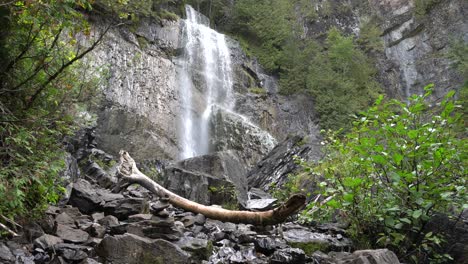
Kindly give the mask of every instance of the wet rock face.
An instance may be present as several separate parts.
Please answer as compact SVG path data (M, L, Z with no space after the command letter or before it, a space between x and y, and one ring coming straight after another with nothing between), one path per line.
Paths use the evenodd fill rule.
M422 94L424 86L430 83L435 83L434 97L440 97L450 89L459 88L463 83L463 77L451 66L451 62L445 56L450 49L452 40L462 40L466 43L468 39L468 23L466 19L468 12L468 3L463 0L439 1L431 1L431 5L426 8L422 6L430 1L420 1L390 0L350 1L346 2L335 0L327 0L316 4L318 18L312 21L302 18L298 18L304 22L304 33L308 38L317 39L322 42L324 34L332 27L338 28L347 34L359 36L360 32L360 23L371 18L378 22L382 33L381 37L384 44L383 51L369 54L375 58L378 71L378 79L387 94L397 98L405 98L410 94ZM342 12L338 10L328 15L320 15L328 2L335 6L347 6L347 12Z
M237 204L237 202L244 203L247 199L247 183L245 177L247 170L244 163L236 151L226 151L222 152L217 152L184 160L167 167L164 174L164 181L163 185L170 190L186 198L206 205L215 204L221 205L231 203Z
M179 97L175 83L175 67L171 60L173 53L178 49L179 23L166 21L162 23L149 19L143 19L134 32L125 27L119 27L108 32L104 40L87 58L92 67L96 69L101 69L102 88L104 96L98 111L97 141L102 148L115 156L121 148L128 150L137 158L149 158L157 156L161 158L176 158L178 153L176 125L176 117L179 111ZM98 28L101 22L98 21L94 23Z
M247 169L252 166L272 149L277 143L275 138L274 138L267 132L248 120L246 117L226 110L221 108L215 108L211 122L213 134L211 136L212 145L216 151L237 150L241 156L242 159L246 164Z
M109 262L117 264L129 264L152 263L175 263L180 264L185 263L189 263L189 255L177 246L171 243L161 239L153 240L131 234L123 234L125 235L109 236L104 238L97 248L97 254Z
M316 124L317 119L314 112L313 100L310 96L304 95L297 95L285 96L279 94L279 86L276 78L268 75L257 61L247 58L237 41L227 38L228 44L230 48L234 74L234 87L236 98L236 105L234 110L239 113L248 118L248 120L269 133L279 141L285 140L288 135L295 135L297 134L306 135L312 140L319 140L320 136L319 129Z
M269 190L273 186L280 186L286 182L289 174L297 172L301 167L295 162L294 157L301 158L305 160L317 159L320 155L320 147L316 144L310 144L306 138L299 136L295 136L285 140L279 144L253 168L249 172L247 177L249 186L261 189L265 191Z

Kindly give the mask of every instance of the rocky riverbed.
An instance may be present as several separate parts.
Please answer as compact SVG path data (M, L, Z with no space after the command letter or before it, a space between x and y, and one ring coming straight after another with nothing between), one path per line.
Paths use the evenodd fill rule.
M299 225L294 219L278 226L256 226L241 224L226 223L206 218L202 215L175 208L162 198L156 197L147 190L137 185L131 185L117 193L115 187L117 180L114 158L96 147L92 129L80 131L74 139L69 140L68 149L71 155L67 158L68 170L64 172L64 178L67 183L67 193L58 206L49 206L42 218L24 225L19 236L8 240L0 241L0 263L111 263L115 264L148 263L381 263L399 263L394 253L386 249L358 251L353 251L353 245L342 226L335 224L324 224L313 226ZM183 167L186 175L210 177L209 173L220 173L224 171L220 169L199 174L192 172L197 169L192 160L173 165L164 165L164 162L143 162L138 165L143 168L161 169L162 175L171 174L175 167ZM275 200L259 189L250 189L248 195L251 200L244 201L244 206L256 210L265 210L273 207ZM225 197L212 195L198 202L225 202ZM288 165L287 159L283 159L282 166L278 166L278 170ZM194 192L207 192L202 188L193 188ZM166 187L171 187L171 182L166 178ZM232 178L226 177L223 181L232 182ZM277 148L272 158L279 154ZM295 147L290 147L286 150L294 151ZM174 188L177 193L184 189ZM241 204L243 200L239 198L236 202ZM194 184L194 181L180 184ZM233 187L240 186L236 182ZM284 142L290 145L291 141Z

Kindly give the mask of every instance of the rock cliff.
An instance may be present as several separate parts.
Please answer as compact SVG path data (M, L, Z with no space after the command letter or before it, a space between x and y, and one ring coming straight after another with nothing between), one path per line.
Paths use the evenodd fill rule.
M449 90L459 88L463 83L463 77L452 67L452 63L446 56L455 40L468 41L468 3L463 0L406 1L402 0L339 1L333 0L325 0L323 1L313 1L317 15L315 19L299 18L303 25L304 35L309 38L322 39L326 31L332 27L336 27L349 34L360 36L362 25L371 20L379 25L381 32L380 37L383 41L383 49L372 54L376 61L379 78L387 94L393 97L404 98L411 94L422 93L424 86L430 83L435 83L435 97L439 98Z

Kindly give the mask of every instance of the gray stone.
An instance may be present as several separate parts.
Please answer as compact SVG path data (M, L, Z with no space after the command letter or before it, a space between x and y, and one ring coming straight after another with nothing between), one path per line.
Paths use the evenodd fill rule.
M105 215L103 212L95 212L97 213L93 213L91 216L94 222L97 222L106 216Z
M168 189L186 198L206 205L215 204L229 204L236 203L243 200L245 201L247 197L246 192L247 183L244 176L245 169L244 166L237 156L235 152L229 151L230 152L215 153L187 159L166 167L164 175L165 180L163 185Z
M177 229L172 218L162 220L157 221L151 220L147 220L129 224L126 228L128 233L130 233L144 237L143 236L156 239L157 238L162 238L167 240L174 241L178 240L182 235L181 231Z
M213 108L213 115L211 120L213 128L212 140L215 151L220 151L235 150L239 151L239 155L247 168L252 166L257 163L260 159L273 149L277 143L276 139L267 132L251 122L245 117L232 111L228 111L222 108Z
M283 237L287 242L289 244L295 247L305 248L309 248L312 246L320 250L343 250L350 249L352 244L350 239L340 236L341 238L327 234L314 232L310 231L305 228L293 228L287 230L283 232Z
M125 199L115 200L105 203L103 210L107 214L112 215L116 217L120 220L125 220L131 215L137 214L141 212L143 208L145 203L147 202L146 199L138 198L123 198Z
M155 213L157 213L169 207L171 205L167 202L164 202L160 200L159 200L154 203L151 203L150 208Z
M75 243L83 243L87 241L89 237L88 233L84 231L79 229L75 229L71 227L66 225L58 224L56 234L65 241Z
M98 220L98 223L104 226L106 226L110 227L119 225L119 220L114 216L112 215L108 215L102 218L103 219Z
M128 221L129 223L142 221L147 220L152 220L150 219L154 216L151 214L136 214L128 217Z
M103 238L106 232L106 227L101 225L97 223L93 223L93 224L85 230L93 237L99 238Z
M34 240L34 246L39 247L45 250L46 250L59 243L63 243L63 239L58 237L47 234L44 234L44 235Z
M114 264L129 264L152 263L173 263L175 264L190 263L188 254L172 243L159 239L153 240L130 234L124 234L126 235L109 236L105 237L96 249L97 254L107 262L111 262Z
M296 248L285 248L276 251L272 254L270 263L275 264L298 264L305 263L305 254L303 250Z
M251 170L249 172L247 177L249 186L255 187L267 191L273 186L279 187L288 180L288 175L296 172L301 168L297 163L295 159L296 157L308 160L312 158L313 154L316 150L313 149L318 147L307 143L305 138L300 136L293 136L280 143Z
M212 245L208 243L208 241L209 240L190 237L182 237L176 244L182 249L191 253L193 258L200 262L202 260L207 260L212 253Z
M250 199L252 200L247 200L247 202L245 206L246 209L253 211L266 211L272 209L275 205L277 201L277 199Z
M0 242L0 260L3 264L3 262L8 263L14 263L15 259L15 257L10 250L5 244Z
M287 246L286 242L277 238L265 237L260 237L256 239L255 238L254 245L255 243L255 248L257 251L266 255L271 255L275 250L283 248L286 248Z
M55 220L57 224L59 224L73 226L75 225L75 219L74 219L67 214L67 213L64 212L56 216Z
M398 264L400 263L396 255L391 251L387 249L378 249L374 250L361 250L353 252L353 254L336 259L334 263L339 264Z
M73 184L73 188L68 203L78 208L82 213L86 214L90 214L97 211L103 211L105 203L109 204L113 203L117 204L116 200L121 200L125 198L120 194L114 194L107 190L97 188L85 180L81 179Z

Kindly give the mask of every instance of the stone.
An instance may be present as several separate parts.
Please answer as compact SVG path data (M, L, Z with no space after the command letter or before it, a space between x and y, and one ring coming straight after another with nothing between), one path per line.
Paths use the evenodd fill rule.
M166 263L181 264L190 263L189 258L190 258L189 254L185 252L176 245L167 241L160 239L153 240L135 235L131 234L123 234L125 235L109 236L105 237L96 249L97 254L107 262L110 262L114 264L129 264L152 263Z
M307 143L305 138L301 136L292 136L281 142L257 163L248 173L247 177L248 181L248 185L262 190L267 191L273 186L280 187L289 179L288 175L296 172L302 167L296 163L296 157L306 160L310 160L317 148L314 144Z
M125 198L123 199L115 200L105 203L103 210L106 214L115 216L120 220L126 220L130 215L139 214L142 210L144 206L146 199L138 198Z
M159 200L155 202L150 204L150 209L154 212L152 213L157 213L169 207L171 205L167 202L164 202L160 200Z
M81 179L73 184L73 188L69 200L69 204L80 208L81 212L86 213L84 214L89 214L102 208L104 201L97 193L90 183Z
M99 238L103 238L106 232L106 227L101 225L97 223L93 223L93 224L85 230L93 237Z
M79 229L75 229L71 227L66 225L58 224L56 233L58 237L62 238L65 241L75 243L83 243L87 241L89 237L88 233L84 231Z
M75 225L75 219L74 219L67 214L67 213L64 212L56 216L55 220L57 224L59 224L73 226Z
M256 251L262 253L266 255L271 255L275 250L288 247L285 241L280 241L280 240L276 238L266 237L258 237L258 238L254 240L254 243Z
M336 264L375 264L373 263L382 264L398 264L400 263L396 255L391 251L387 249L378 249L374 250L362 250L356 251L349 255L344 257L340 258L334 260Z
M98 220L98 223L104 226L110 227L119 225L119 221L116 216L110 215L108 215L102 218L103 219Z
M213 107L213 113L210 121L214 131L211 136L214 147L216 151L238 150L242 152L238 155L246 164L245 168L248 168L254 165L264 156L270 151L272 150L277 143L276 139L269 133L250 121L243 115L225 109L221 107Z
M129 223L143 221L147 220L151 220L153 216L152 214L136 214L128 217L128 221Z
M238 156L238 152L234 151L226 151L222 152L218 152L186 159L167 166L164 171L165 179L163 186L181 196L196 202L207 205L218 204L235 204L247 200L247 183L245 179L246 168L244 164Z
M341 235L341 240L334 236L327 234L320 233L309 231L308 229L298 226L297 227L283 231L283 237L291 246L300 248L304 250L307 254L311 254L315 251L320 250L336 250L341 251L345 250L350 249L352 245L351 240L342 237Z
M253 187L249 189L248 194L249 199L271 199L272 197L270 194L258 188L255 188Z
M280 249L274 252L271 257L271 262L269 263L276 264L298 264L305 263L305 254L303 250L296 248L283 248L285 249Z
M97 213L93 213L91 216L94 222L97 222L105 217L105 214L102 212L95 212Z
M197 260L199 262L201 262L201 260L207 260L212 253L212 243L207 241L209 240L190 237L183 237L178 241L175 243L182 249L191 253L193 258Z
M59 243L63 243L63 239L62 238L47 234L45 234L40 237L34 240L34 246L37 247L41 248L45 250L46 250Z
M40 237L45 234L45 233L41 225L35 222L31 222L23 226L24 237L27 238L28 241L33 241L37 238Z
M277 199L250 199L252 200L247 200L245 207L247 210L256 211L267 211L271 209L276 205Z
M173 219L169 218L168 220L159 220L161 221L148 220L132 223L127 226L127 232L133 234L137 235L156 239L157 238L162 238L167 240L174 241L178 240L183 234L176 228L174 224Z
M15 259L15 257L10 250L4 243L0 242L0 262L5 263L14 263Z
M195 224L200 225L204 225L206 221L206 217L205 216L201 214L197 214L195 217Z

